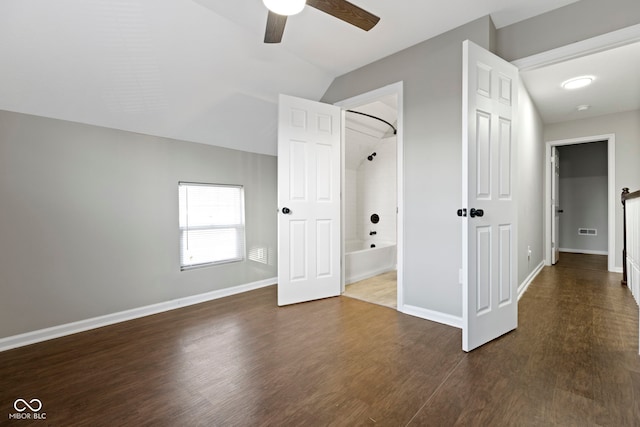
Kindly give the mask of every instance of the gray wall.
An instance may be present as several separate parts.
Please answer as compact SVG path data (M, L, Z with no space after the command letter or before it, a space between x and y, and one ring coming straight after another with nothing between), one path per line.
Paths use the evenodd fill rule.
M640 23L640 0L582 0L561 8L497 30L496 35L496 51L498 55L510 61L543 52Z
M606 142L597 142L558 147L560 159L559 200L563 212L560 216L559 227L559 249L571 252L608 252L608 202L607 198L608 194L608 159ZM597 235L593 236L578 235L578 228L597 229Z
M593 118L560 123L549 124L545 126L545 140L550 141L609 134L615 134L615 184L616 194L624 187L628 187L634 190L640 189L640 168L636 165L640 157L640 110L636 110ZM615 264L616 268L622 268L622 207L620 203L615 203L615 231L616 235Z
M268 156L20 114L0 111L0 338L187 296L276 277L276 157ZM177 184L180 180L202 182L241 184L245 186L247 248L264 247L272 254L268 265L247 261L181 272L179 268L179 245L177 207Z
M335 79L323 97L323 102L334 103L403 80L404 90L404 212L400 212L404 217L404 303L410 305L461 317L461 287L458 281L458 271L461 266L461 224L455 213L461 204L462 52L462 41L469 39L485 48L489 48L492 25L488 17L470 23L464 26L414 46Z
M516 123L517 129L517 142L518 216L518 275L519 285L523 284L527 278L544 260L544 242L543 238L544 222L544 153L545 149L544 138L544 126L541 118L522 82L520 82L519 93L518 119ZM527 256L529 248L531 252L531 257Z
M491 48L495 31L492 23L488 17L470 23L462 27L337 78L326 92L323 101L333 103L402 80L404 84L404 203L404 294L405 304L456 316L462 316L461 288L458 282L458 270L461 266L461 223L453 214L461 202L461 155L462 41L467 38L486 48ZM542 121L524 86L519 85L520 106L518 120L518 184L521 191L518 200L519 229L518 278L521 284L543 260L543 234L544 142ZM533 251L530 259L527 248Z

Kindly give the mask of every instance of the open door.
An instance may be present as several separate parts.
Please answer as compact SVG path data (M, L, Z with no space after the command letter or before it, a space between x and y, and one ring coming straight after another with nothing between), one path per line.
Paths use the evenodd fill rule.
M559 180L560 176L559 155L559 151L557 147L553 146L552 148L552 154L551 161L553 170L552 177L552 198L551 203L552 215L551 214L552 221L551 227L552 237L551 242L552 248L552 265L555 265L559 260L560 253L559 248L559 228L560 214L562 211L559 207Z
M341 114L340 107L288 96L281 95L279 101L278 140L278 305L284 305L341 295L340 241L340 182Z
M463 351L470 351L516 328L517 324L517 207L515 195L515 129L513 124L516 116L519 71L514 66L471 42L465 41L463 45L463 210L459 213L463 216L463 257L462 261L463 301Z

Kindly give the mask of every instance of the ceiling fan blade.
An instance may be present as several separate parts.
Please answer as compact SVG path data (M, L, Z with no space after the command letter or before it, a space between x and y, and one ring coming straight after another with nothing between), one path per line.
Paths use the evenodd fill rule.
M380 19L380 18L361 8L345 0L307 0L308 5L364 30L368 31L376 25Z
M279 43L281 42L287 18L287 16L280 15L269 11L268 16L265 34L264 43Z

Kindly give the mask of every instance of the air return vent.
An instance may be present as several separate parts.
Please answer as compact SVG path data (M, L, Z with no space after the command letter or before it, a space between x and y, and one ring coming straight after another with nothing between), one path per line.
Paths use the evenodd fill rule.
M579 228L578 230L578 234L581 235L592 236L596 236L597 234L597 229L591 229L583 228Z

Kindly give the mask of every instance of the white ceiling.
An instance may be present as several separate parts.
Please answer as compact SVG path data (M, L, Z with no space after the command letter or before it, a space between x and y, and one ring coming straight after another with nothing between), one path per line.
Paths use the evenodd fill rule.
M607 114L640 109L640 42L639 42L559 63L535 70L520 73L522 78L545 123L549 123L588 118ZM562 89L562 83L572 78L585 75L594 76L594 81L590 86L573 90ZM576 110L579 105L590 105L589 109L585 111Z
M498 28L576 1L572 0L451 0L446 2L431 0L352 0L381 18L380 24L367 33L309 7L288 20L282 45L262 44L267 13L260 0L1 0L0 8L0 109L233 148L275 155L277 95L283 93L319 100L334 77L490 13Z

